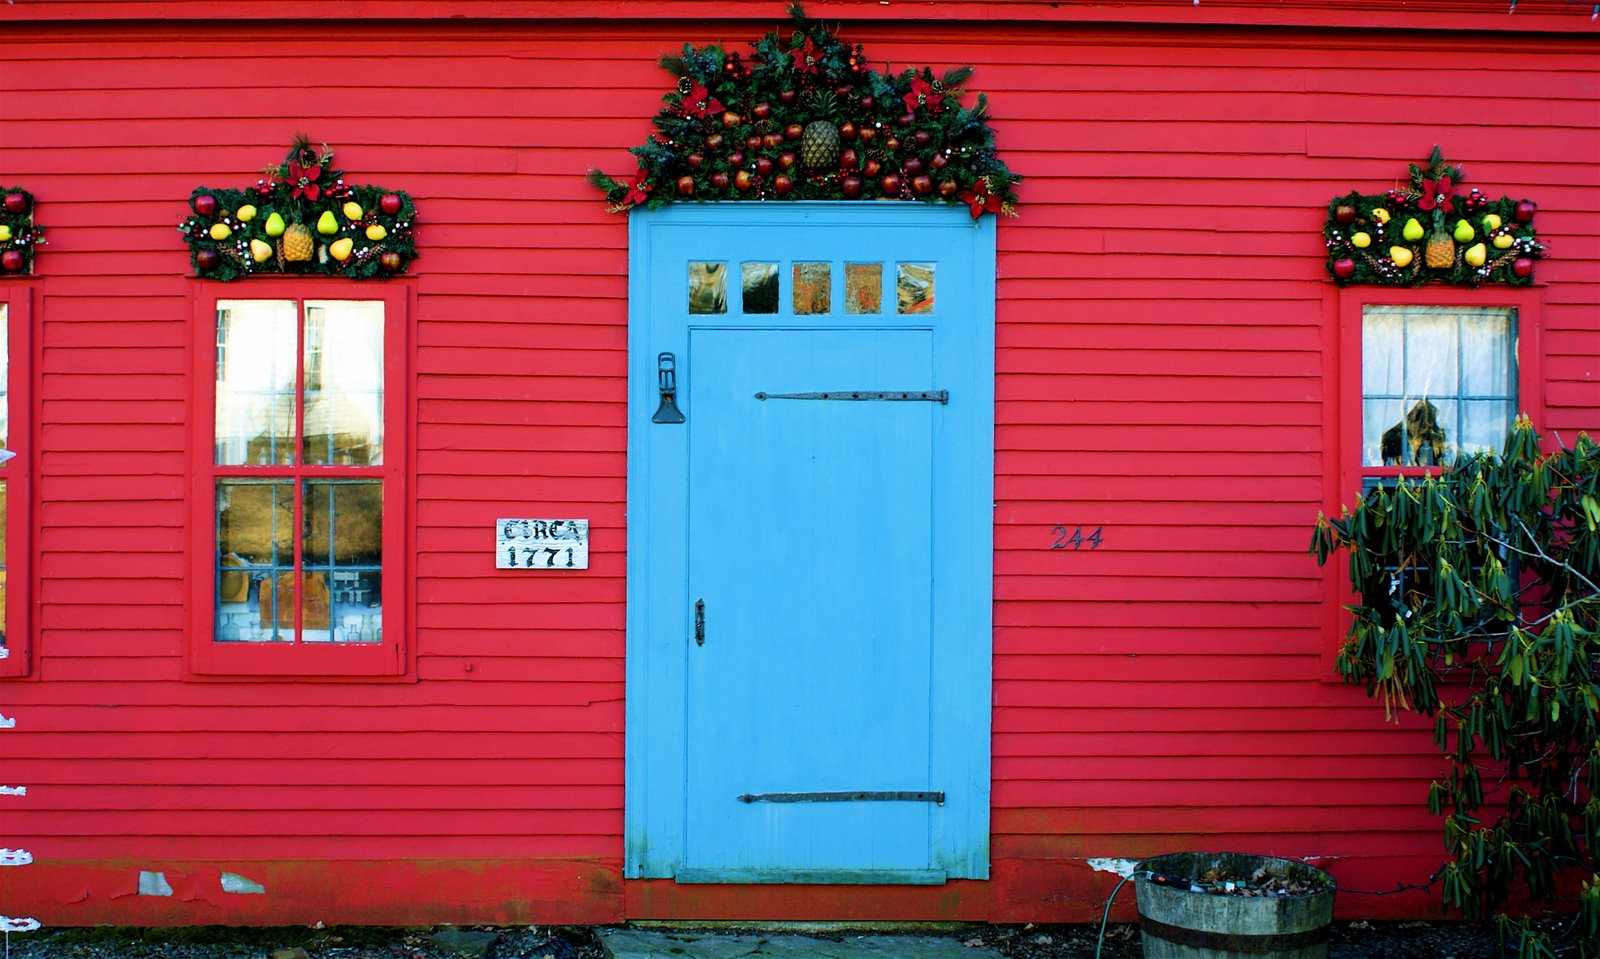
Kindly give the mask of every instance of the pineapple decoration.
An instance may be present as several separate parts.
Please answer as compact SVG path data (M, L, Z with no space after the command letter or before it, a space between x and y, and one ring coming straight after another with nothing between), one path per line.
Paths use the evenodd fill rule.
M1365 283L1393 286L1418 286L1433 280L1473 287L1489 281L1523 286L1531 283L1535 261L1545 254L1546 247L1538 241L1532 223L1536 206L1531 200L1493 199L1475 188L1463 196L1456 191L1464 176L1461 167L1447 164L1436 146L1426 166L1411 164L1409 187L1375 195L1350 194L1330 200L1324 234L1328 253L1327 268L1338 284Z
M418 254L414 241L415 205L407 194L377 186L347 184L341 171L332 168L333 152L324 145L319 152L305 136L297 136L283 162L270 166L254 187L241 190L198 188L190 196L191 213L177 227L190 247L196 275L226 281L257 274L327 274L366 280L404 273Z
M640 170L629 183L591 169L589 182L603 193L612 212L689 200L819 200L900 199L961 204L976 218L986 213L1015 214L1017 180L997 154L985 96L978 94L970 107L963 103L970 67L952 68L937 76L927 67L890 74L873 70L862 47L845 42L793 2L788 9L793 25L756 39L748 56L713 45L700 48L685 44L682 53L661 58L661 65L677 78L663 98L651 138L631 151Z
M824 171L834 169L840 158L840 134L838 124L839 107L836 95L830 90L816 91L812 99L812 111L818 118L804 125L800 145L800 159L809 170Z

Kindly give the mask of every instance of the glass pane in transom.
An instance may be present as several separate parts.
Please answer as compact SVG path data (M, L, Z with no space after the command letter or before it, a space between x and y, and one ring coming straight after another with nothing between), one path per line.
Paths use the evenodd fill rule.
M779 306L779 286L778 264L774 262L747 262L742 265L742 311L746 314L777 314Z
M879 263L849 263L845 265L846 287L846 314L879 314L882 309L883 264Z
M305 313L304 350L304 457L307 464L376 465L383 463L384 305L377 301L307 301Z
M793 311L795 315L823 315L831 312L831 264L827 262L801 262L793 264Z
M688 313L697 315L722 314L727 312L726 264L721 262L689 262L688 267Z
M897 275L897 314L919 314L933 312L934 302L935 263L899 263Z
M303 640L310 642L379 642L382 638L382 544L383 502L381 481L307 481L305 485L305 526L302 546L305 575L302 604Z
M217 302L215 462L222 465L265 465L293 463L295 442L296 396L297 306L293 300L258 300Z

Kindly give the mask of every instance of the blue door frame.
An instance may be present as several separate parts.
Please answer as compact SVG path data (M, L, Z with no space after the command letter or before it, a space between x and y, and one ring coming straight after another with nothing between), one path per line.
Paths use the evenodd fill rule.
M631 215L625 876L695 882L925 883L988 876L992 622L994 217L971 220L964 208L905 203L689 204ZM789 525L827 522L804 514L809 507L846 517L842 564L811 565ZM830 262L832 310L795 314L792 263ZM743 314L739 280L743 263L778 264L777 312ZM881 312L847 312L844 263L882 263ZM903 313L896 308L897 268L934 264L932 310ZM690 263L724 263L722 312L689 312ZM652 423L661 401L658 356L673 353L684 424ZM819 402L817 390L920 391L928 400Z

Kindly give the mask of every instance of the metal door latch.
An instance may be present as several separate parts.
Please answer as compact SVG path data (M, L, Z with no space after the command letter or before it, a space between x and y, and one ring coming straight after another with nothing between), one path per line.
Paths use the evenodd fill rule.
M756 392L753 397L759 401L771 399L865 401L919 401L936 402L943 405L948 403L949 394L945 389L934 391L840 391L781 393Z
M684 415L675 405L676 383L675 358L672 352L660 352L658 356L658 387L661 399L658 408L652 418L652 422L658 424L683 424L686 420Z

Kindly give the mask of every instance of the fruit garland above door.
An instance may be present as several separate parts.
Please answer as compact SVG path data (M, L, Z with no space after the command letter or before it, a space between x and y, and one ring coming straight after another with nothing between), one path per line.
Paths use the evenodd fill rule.
M663 56L660 65L678 76L676 88L664 95L650 140L632 150L640 168L632 183L621 182L598 170L590 170L589 181L605 194L612 213L684 200L822 200L899 199L966 204L975 219L987 212L1014 215L1018 179L996 155L986 96L978 94L971 109L960 103L971 67L953 68L937 78L929 67L888 75L871 69L861 46L843 42L823 25L807 19L799 3L789 5L792 30L772 32L754 42L749 60L713 45L698 49L686 44L680 56Z
M3 193L3 203L0 207L0 275L15 275L32 273L34 248L47 244L42 229L34 224L33 213L34 202L31 194L20 187L0 188Z
M195 275L226 281L259 274L331 275L360 279L377 278L404 273L418 255L414 241L415 206L408 194L373 185L347 185L342 171L331 169L333 153L325 144L319 154L304 136L298 136L282 164L270 167L255 187L241 190L198 187L190 196L191 213L177 227L190 247Z
M1425 168L1411 163L1409 188L1395 188L1384 194L1364 195L1354 192L1330 200L1325 228L1328 270L1338 285L1363 284L1412 287L1433 281L1472 286L1490 282L1531 285L1535 260L1543 256L1546 247L1537 241L1532 222L1537 206L1530 200L1491 199L1475 187L1466 196L1455 193L1463 177L1461 168L1446 164L1436 145Z

